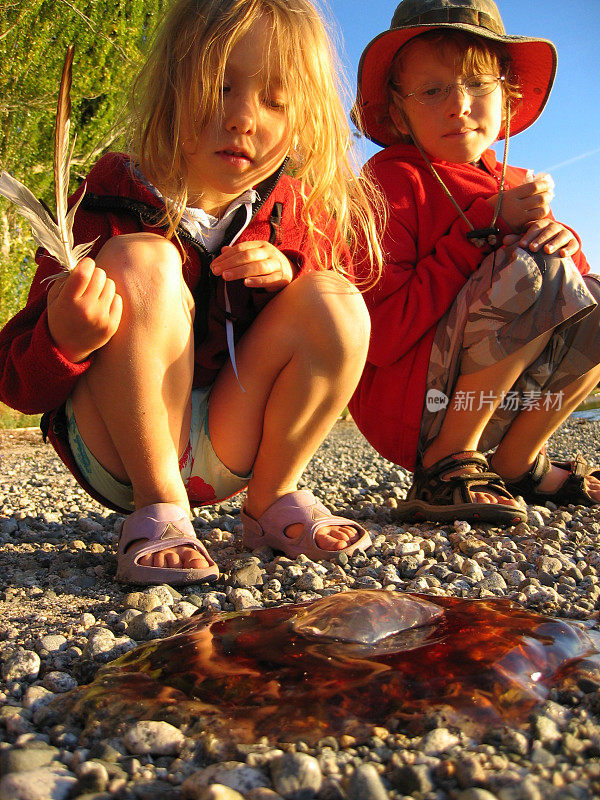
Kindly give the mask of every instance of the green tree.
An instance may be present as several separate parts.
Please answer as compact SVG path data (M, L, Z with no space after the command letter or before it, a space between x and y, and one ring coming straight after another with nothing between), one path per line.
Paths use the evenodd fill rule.
M52 166L54 141L54 119L58 89L66 48L69 43L75 44L72 94L72 129L77 135L71 178L73 190L100 154L115 144L121 134L118 121L125 104L129 84L139 65L150 33L168 0L113 0L109 3L102 0L0 0L0 167L10 172L50 206L54 207ZM35 266L33 259L35 247L28 224L0 197L0 326L24 304Z

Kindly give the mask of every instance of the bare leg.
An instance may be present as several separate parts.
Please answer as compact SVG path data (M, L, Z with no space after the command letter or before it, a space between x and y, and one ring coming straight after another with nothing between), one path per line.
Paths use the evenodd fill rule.
M542 408L524 409L515 419L494 453L493 462L494 468L505 480L514 480L520 477L531 468L537 455L549 437L587 396L600 380L600 364L565 388L560 408L546 410ZM563 484L569 473L553 465L550 470L543 478L539 486L540 491L553 492ZM592 498L600 503L600 481L589 475L586 479L586 488Z
M369 319L362 297L348 282L333 273L311 273L300 277L275 297L261 313L235 350L243 393L230 365L223 368L211 393L209 417L211 440L218 456L233 471L242 475L253 468L246 504L246 512L257 519L276 499L296 489L298 480L308 462L347 403L359 379L365 361L369 335ZM359 537L355 529L342 526L321 530L317 535L317 545L328 550L341 549ZM301 535L302 526L291 526L287 532L291 537Z
M93 365L76 387L72 400L78 427L86 444L103 466L118 479L132 482L136 508L159 502L174 503L189 512L188 498L179 473L178 456L189 431L191 390L193 373L193 301L182 277L181 260L176 248L162 237L149 234L131 234L109 240L98 255L97 262L112 277L123 300L123 316L118 330L111 340L95 354ZM205 567L206 561L192 548L181 548L144 557L139 563L157 566Z
M501 400L502 392L508 392L519 376L535 359L545 347L551 334L549 333L534 340L510 356L495 364L476 373L461 375L458 379L439 433L423 455L423 466L428 467L445 457L466 450L477 450L483 432ZM510 505L519 505L515 502L489 492L477 492L473 491L474 502L503 503ZM460 396L475 397L473 407L464 409L456 402ZM479 399L482 394L492 395L495 401L479 405Z

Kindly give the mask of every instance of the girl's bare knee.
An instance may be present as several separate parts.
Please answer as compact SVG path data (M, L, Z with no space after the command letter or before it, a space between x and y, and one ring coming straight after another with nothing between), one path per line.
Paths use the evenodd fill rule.
M315 272L300 276L291 286L295 286L300 315L307 320L303 325L303 332L309 338L313 337L327 348L362 357L368 348L370 329L370 317L364 301L359 291L345 278L333 272Z
M182 260L178 250L171 242L157 234L141 232L117 236L110 239L104 244L96 259L97 265L103 268L114 281L118 292L122 295L124 300L150 302L154 299L166 300L180 296L183 288L184 299L190 310L193 304L184 284L182 272Z

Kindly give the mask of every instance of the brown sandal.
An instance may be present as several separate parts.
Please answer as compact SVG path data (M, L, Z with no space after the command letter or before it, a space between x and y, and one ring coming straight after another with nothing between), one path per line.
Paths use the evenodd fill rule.
M491 471L485 456L476 451L465 451L445 457L428 468L418 465L415 471L412 485L405 502L400 505L395 515L398 519L429 520L439 522L462 520L473 522L484 522L500 525L511 525L527 520L527 512L523 505L519 508L501 503L475 503L472 498L472 491L490 491L502 498L514 499L499 475ZM455 474L466 467L472 467L475 471L463 474Z
M512 481L506 481L506 486L513 494L522 496L526 503L537 505L544 505L546 501L550 501L557 505L580 505L590 507L600 504L591 497L585 487L585 478L592 475L600 479L600 468L590 466L580 454L574 460L562 462L550 461L543 450L537 456L531 469L520 478ZM556 490L552 492L544 492L539 490L539 485L553 465L570 473L564 483Z

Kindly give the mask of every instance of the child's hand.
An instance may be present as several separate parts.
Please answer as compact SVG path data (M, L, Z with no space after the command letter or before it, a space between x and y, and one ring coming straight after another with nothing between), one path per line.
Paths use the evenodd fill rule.
M519 240L519 245L536 253L541 247L548 254L556 253L561 257L573 256L579 249L579 243L571 231L554 220L546 218L530 224L525 233Z
M116 292L113 280L107 277L105 271L97 267L92 259L84 257L66 277L57 279L49 290L47 304L49 329L56 346L66 358L75 363L83 361L93 352L108 342L117 330L121 319L122 309L122 297Z
M541 176L523 184L504 191L500 212L502 217L515 233L521 233L532 223L542 219L547 216L550 210L550 203L554 195L554 186L549 177ZM495 207L498 195L497 194L487 199L488 203Z
M263 288L269 291L279 290L290 283L293 277L293 272L291 263L278 249L268 242L264 241L246 241L235 245L223 247L221 254L212 261L211 268L215 275L219 275L226 281L243 280L246 286L256 288Z

